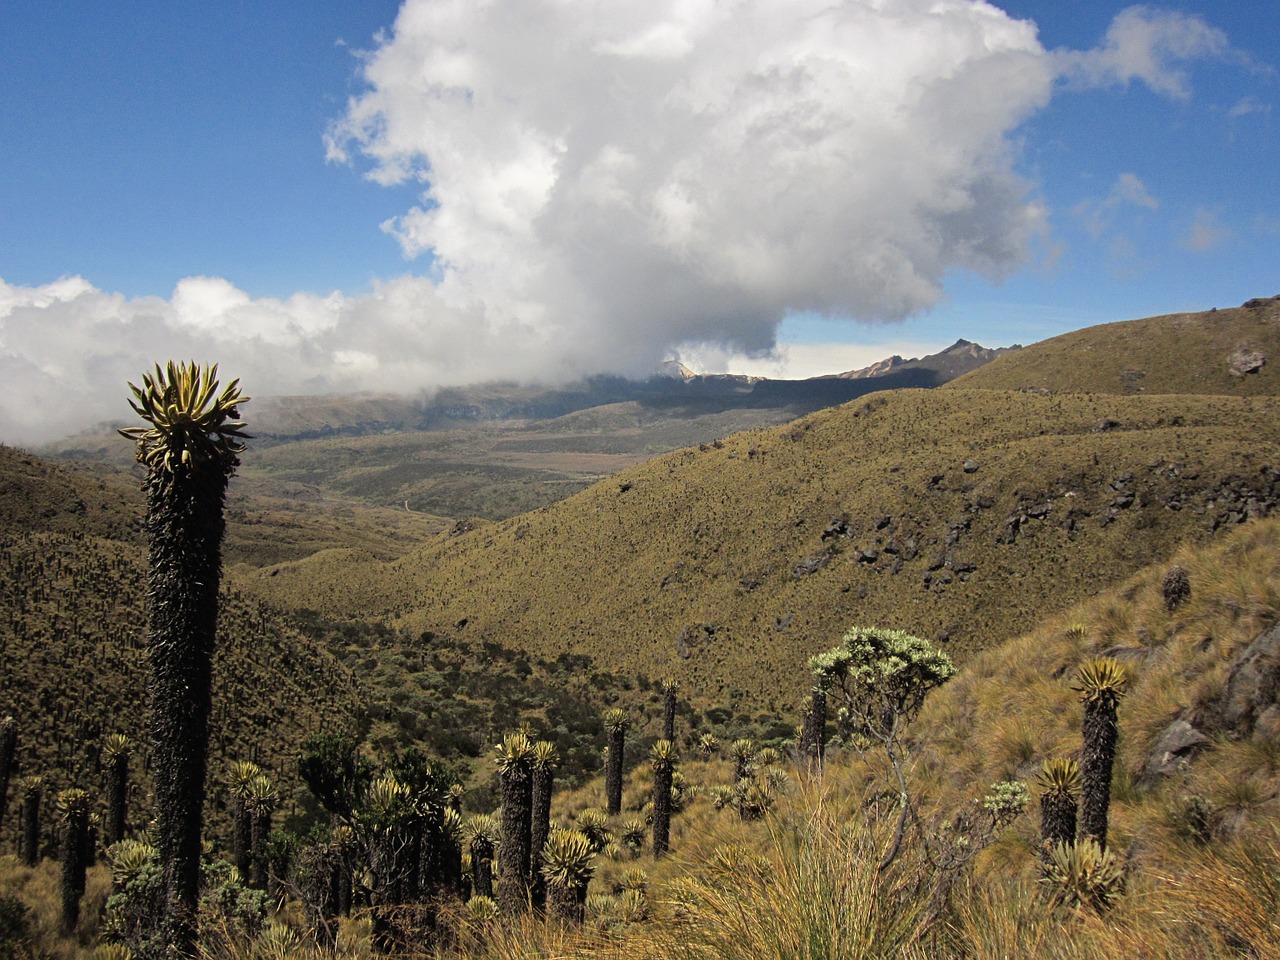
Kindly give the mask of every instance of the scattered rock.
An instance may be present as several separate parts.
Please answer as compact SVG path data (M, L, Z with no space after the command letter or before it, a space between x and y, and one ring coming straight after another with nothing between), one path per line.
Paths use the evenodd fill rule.
M777 631L782 631L789 627L794 621L795 617L794 613L788 613L783 616L777 617L775 620L775 627Z
M1280 302L1280 295L1267 298L1254 298L1249 300L1242 304L1243 308L1250 309L1260 309L1269 305L1275 302Z
M1097 433L1100 432L1107 432L1119 428L1121 425L1119 421L1108 417L1101 419L1094 424L1090 431Z
M979 465L977 461L973 459L967 459L963 465L963 471L969 475L978 471Z
M996 543L1011 544L1017 541L1023 520L1023 516L1019 514L1015 514L1006 519L1003 532L997 536Z
M1246 345L1240 345L1228 358L1228 370L1231 375L1238 377L1256 373L1264 366L1267 357L1259 350L1250 350Z
M814 573L828 565L831 558L831 553L822 553L805 558L795 565L792 570L792 576L797 578Z
M1240 735L1250 735L1268 710L1274 709L1280 698L1280 623L1259 635L1236 659L1230 671L1222 701L1222 720L1228 729Z
M873 564L879 559L879 551L871 548L860 550L857 558L860 563Z
M698 623L684 627L677 636L674 644L677 655L683 659L689 659L700 645L714 638L717 627L713 624Z
M1156 738L1148 756L1141 779L1144 785L1149 785L1161 777L1175 773L1211 742L1210 738L1184 719L1176 719Z
M823 531L820 538L824 540L836 537L842 537L850 535L850 529L846 517L833 517Z

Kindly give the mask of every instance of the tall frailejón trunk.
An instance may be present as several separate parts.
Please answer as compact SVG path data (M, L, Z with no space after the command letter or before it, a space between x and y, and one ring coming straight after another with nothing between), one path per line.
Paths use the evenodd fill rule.
M62 814L63 828L60 853L61 865L61 927L64 934L72 933L79 921L81 900L85 891L88 845L90 802L88 794L84 790L73 789L64 791L58 795L58 806Z
M118 734L107 737L102 752L106 776L106 818L104 826L104 844L109 846L124 838L127 828L129 777L129 767L132 749L130 741L124 736Z
M560 758L553 743L542 741L534 745L532 775L531 806L530 865L531 900L535 909L541 911L546 907L547 885L542 869L543 850L550 833L550 813L555 773Z
M38 776L24 777L19 784L22 798L21 817L22 818L19 848L20 857L25 866L34 867L40 859L40 810L43 793L43 779Z
M652 843L654 859L659 859L669 850L671 811L671 793L675 764L678 757L671 741L660 740L655 743L651 753L651 764L654 774L653 811L653 830Z
M1078 797L1081 780L1078 764L1074 759L1052 759L1044 762L1035 782L1041 789L1040 797L1041 809L1041 862L1047 866L1051 862L1053 850L1060 846L1075 843L1077 827Z
M1081 766L1081 797L1079 830L1081 839L1094 838L1102 849L1106 846L1113 767L1118 736L1118 727L1115 702L1105 697L1085 704Z
M164 940L181 955L191 955L195 945L202 824L212 692L212 662L215 644L220 573L220 550L224 527L222 509L227 477L222 471L183 472L179 475L160 474L150 477L147 487L151 580L147 598L151 679L150 698L154 799L157 816L157 846L163 868L165 899Z
M525 734L515 734L507 737L499 748L499 757L502 800L501 819L502 840L498 850L499 866L498 901L505 915L515 916L528 910L530 905L530 878L532 810L532 746Z
M620 813L623 781L623 767L626 732L629 726L629 721L624 711L615 708L605 712L604 719L609 737L606 771L606 813L610 816L615 816Z
M1095 839L1101 849L1106 848L1112 775L1118 737L1117 705L1127 689L1128 675L1124 666L1112 658L1100 658L1086 662L1080 669L1072 688L1079 692L1084 706L1082 751L1080 765L1080 808L1079 839Z
M811 691L809 701L803 717L803 725L800 743L801 762L811 770L820 769L825 757L826 724L827 718L827 692L823 685L815 685Z
M7 716L0 721L0 835L2 835L7 810L10 784L16 771L17 724L12 716Z
M155 837L163 872L164 914L160 932L166 949L182 957L195 952L202 824L212 691L212 664L216 637L225 491L244 445L236 404L244 401L234 380L221 394L217 394L217 368L172 363L143 378L143 388L130 385L137 402L129 403L150 426L119 431L137 444L136 457L146 467L147 531L149 539L149 578L146 602L150 687L153 789L157 823Z
M495 845L489 836L478 835L472 838L470 847L472 866L472 896L479 897L493 898L493 864Z
M677 696L678 685L675 680L667 679L663 685L664 703L663 726L662 738L675 744L675 724L677 708Z

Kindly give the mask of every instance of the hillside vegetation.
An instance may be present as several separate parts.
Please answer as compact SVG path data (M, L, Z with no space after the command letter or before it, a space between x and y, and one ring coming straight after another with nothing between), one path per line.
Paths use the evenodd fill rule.
M589 655L614 673L678 676L695 700L741 711L791 709L806 687L804 658L854 623L888 623L939 641L960 658L1013 637L1043 617L1122 578L1188 540L1201 540L1280 503L1280 401L1270 398L1039 395L958 389L880 393L775 429L749 432L647 461L558 504L501 523L460 526L399 560L384 562L354 551L333 551L237 577L240 585L283 607L311 607L326 614L386 619L408 631L504 643L546 657L565 651Z
M0 535L0 711L19 721L20 769L24 775L43 775L51 792L73 786L94 787L102 781L99 748L104 737L119 732L142 744L148 736L146 705L148 665L144 630L145 557L136 547L102 539L52 533ZM215 697L210 767L216 779L231 759L253 759L281 783L290 798L298 782L294 767L298 744L309 734L350 731L360 727L369 696L349 670L260 602L229 591L222 599L214 671ZM149 782L141 760L135 765L140 799L146 797ZM209 801L215 809L224 799L216 785Z
M1153 565L974 658L929 699L910 731L916 758L908 784L920 816L904 854L909 866L879 876L869 866L886 841L875 799L886 784L873 756L833 743L821 778L811 780L789 763L781 764L787 778L764 822L743 823L731 805L716 808L716 792L732 781L731 763L688 756L681 769L701 791L676 819L671 860L644 864L648 921L624 923L631 860L599 857L588 934L566 942L558 931L543 932L535 947L555 956L758 958L785 956L936 957L971 960L1265 957L1280 951L1280 880L1274 868L1280 849L1280 727L1263 691L1277 680L1275 624L1280 620L1280 519L1246 523L1211 545L1181 547L1170 559L1187 573L1191 595L1171 612L1161 589L1169 566ZM1032 779L1044 760L1080 756L1082 707L1071 680L1080 664L1102 654L1124 662L1131 683L1119 706L1119 752L1112 793L1110 846L1121 869L1110 910L1054 905L1041 879L1039 803L1034 799L1012 827L962 869L943 905L930 899L948 879L937 858L948 834L995 782ZM469 956L527 957L531 930L499 933ZM599 782L558 798L556 813L566 824L600 801ZM1172 752L1162 735L1180 721L1197 733ZM632 778L623 820L645 801L645 777Z
M565 764L551 815L563 825L614 832L598 851L582 928L448 907L430 915L429 936L462 957L744 957L824 956L994 958L1264 957L1279 953L1280 757L1280 672L1280 397L1173 391L1175 368L1211 370L1223 357L1218 340L1166 337L1171 365L1121 380L1142 390L1095 389L1102 365L1079 358L1120 354L1132 327L1117 324L1074 341L1074 377L1008 388L881 391L782 426L733 434L635 464L569 498L496 523L355 503L360 490L400 494L394 462L412 449L399 435L328 438L306 453L281 443L270 471L234 488L216 672L209 829L216 857L228 857L225 764L255 758L283 788L274 824L323 839L328 819L297 777L295 760L307 734L338 731L361 741L365 759L388 768L418 746L469 779L462 815L493 808L494 742L521 724L556 745ZM0 447L0 713L18 719L20 771L101 795L101 738L116 731L143 738L145 561L135 476L110 464L71 468ZM873 870L890 839L900 788L861 738L832 739L823 776L811 777L785 749L813 680L805 660L832 647L852 624L888 625L933 640L960 665L908 730L910 797L916 815L892 870ZM1005 832L979 836L993 783L1032 778L1046 759L1081 755L1081 705L1072 678L1094 656L1114 657L1128 672L1112 798L1110 848L1120 860L1109 908L1055 905L1044 894L1035 804ZM302 953L301 875L279 868L273 926L206 928L205 956L233 959ZM672 856L654 861L646 822L655 793L647 753L664 706L656 677L680 680ZM53 868L0 858L0 907L31 931L13 896L40 921L32 956L88 954L55 932ZM1269 340L1276 302L1220 312L1249 390L1272 386ZM574 412L557 424L577 455L617 455L618 423L648 414L626 405ZM621 815L605 819L600 767L605 706L632 718ZM490 434L483 457L563 456L568 448L541 435ZM340 921L344 956L372 956L371 908ZM135 764L134 828L149 815L144 747ZM1188 587L1176 608L1165 599L1164 579L1177 563ZM91 896L82 945L102 933ZM758 757L755 771L734 770L729 750ZM483 431L460 431L445 438L465 452ZM100 906L108 883L101 867L89 884ZM1201 315L1133 323L1211 323ZM1035 357L1040 344L997 361Z
M917 816L892 870L873 869L887 839L882 771L873 755L833 740L822 776L812 777L784 758L760 759L759 780L771 783L767 814L747 820L723 798L735 775L727 751L704 760L688 750L680 762L683 798L672 829L672 855L655 862L646 845L608 844L595 856L582 927L468 910L441 911L428 936L438 938L437 955L510 960L531 956L722 959L816 956L962 960L1103 960L1268 957L1280 949L1277 815L1280 729L1254 694L1276 680L1274 625L1280 620L1280 518L1246 523L1210 545L1181 547L1170 559L1187 573L1190 595L1171 611L1161 589L1169 565L1160 563L1041 622L1022 636L975 657L930 698L910 732L914 757L908 785ZM1130 688L1120 704L1120 747L1113 789L1110 843L1120 869L1109 885L1110 908L1051 899L1055 888L1041 882L1037 801L984 848L940 868L938 856L962 850L947 838L966 835L994 781L1030 778L1045 759L1079 755L1082 708L1071 678L1083 661L1100 654L1119 658L1130 674ZM226 958L255 958L282 947L310 959L327 955L306 943L303 916L291 899L255 942L251 932L212 928L204 948ZM50 865L26 871L1 858L0 884L29 908L42 949L73 949L56 934ZM599 779L555 794L551 817L562 826L584 829L601 805L603 785ZM642 766L627 779L622 813L602 824L617 838L644 812L652 776ZM373 956L369 920L362 912L340 924L343 956ZM1160 736L1177 720L1193 725L1200 738L1170 757ZM105 887L100 867L90 889Z
M1276 395L1280 390L1280 297L1250 300L1243 307L1159 316L1080 329L1007 354L951 382L945 389L993 389L1120 394L1215 394L1229 396Z

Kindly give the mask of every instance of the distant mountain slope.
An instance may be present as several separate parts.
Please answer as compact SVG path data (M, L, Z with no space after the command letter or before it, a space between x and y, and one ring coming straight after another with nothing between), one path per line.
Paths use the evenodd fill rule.
M411 631L499 642L543 656L585 652L611 672L682 677L695 701L788 708L804 693L804 658L828 646L853 622L887 623L944 641L959 657L1014 636L1044 616L1170 553L1182 539L1198 539L1280 505L1280 400L1208 397L1038 396L988 390L883 392L783 427L746 433L653 459L552 506L510 520L445 535L399 561L384 564L351 552L330 552L246 576L240 583L281 605L389 619Z
M105 470L88 475L49 460L0 444L0 535L16 531L38 531L97 536L140 545L144 542L138 519L143 509L138 483L125 475Z
M229 564L243 562L258 565L296 559L333 547L358 547L384 559L401 555L412 545L446 528L451 521L416 511L371 508L292 483L264 485L240 476L231 485L228 500L224 561ZM0 535L51 533L102 538L145 548L141 522L145 506L138 477L124 469L105 464L79 464L46 459L0 444ZM132 446L117 436L120 446Z
M430 398L384 395L256 398L246 414L252 434L240 476L254 483L255 504L243 512L259 515L268 502L287 531L300 530L298 505L312 517L306 536L254 537L255 530L232 526L231 555L257 564L295 558L301 544L316 549L357 547L386 555L370 531L345 541L340 531L314 529L324 511L307 508L304 501L349 500L404 512L402 518L382 518L412 534L422 532L421 515L504 519L558 501L597 480L657 454L743 430L776 425L881 389L937 386L995 352L962 341L935 357L889 364L876 379L830 377L791 381L732 375L696 375L673 360L658 375L642 382L604 376L557 388L495 383L441 390ZM131 464L131 448L111 431L101 435L72 437L45 448L49 454L126 470ZM253 540L241 549L235 538L243 532ZM273 552L276 543L289 554Z
M1020 345L1003 348L988 348L960 338L955 343L936 354L908 360L896 355L861 369L833 375L842 379L871 379L909 371L924 371L934 374L939 385L985 365L1000 356L1012 351L1021 349Z
M1241 307L1193 313L1174 314L1094 326L1046 340L1007 354L951 383L949 389L996 389L1125 394L1216 394L1232 396L1280 395L1280 296L1249 301Z

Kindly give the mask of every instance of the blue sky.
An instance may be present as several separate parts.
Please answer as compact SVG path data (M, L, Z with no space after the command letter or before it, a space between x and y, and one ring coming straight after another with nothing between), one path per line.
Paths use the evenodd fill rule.
M435 0L192 4L48 2L6 5L0 27L0 440L26 442L114 414L97 396L162 353L221 359L266 383L256 393L365 389L421 390L490 376L555 380L603 369L640 373L673 353L698 367L795 376L846 369L892 352L919 353L963 337L991 345L1030 342L1097 322L1234 304L1280 292L1279 19L1270 0L1140 7L1098 2L951 2L941 16L922 0L895 0L874 16L860 4L830 5L760 0L730 20L712 3L599 4L501 0L450 14ZM20 397L70 397L65 412L34 423Z

